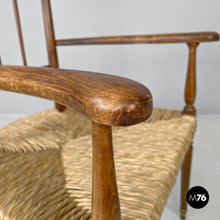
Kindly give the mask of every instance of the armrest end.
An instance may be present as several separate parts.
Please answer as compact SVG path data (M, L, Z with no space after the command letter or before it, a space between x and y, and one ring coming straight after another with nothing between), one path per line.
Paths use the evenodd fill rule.
M144 86L132 80L121 77L111 75L81 71L67 70L48 68L24 67L6 66L1 65L0 68L0 89L39 97L48 99L77 110L79 112L94 122L107 125L120 126L126 126L138 123L145 120L150 116L152 109L152 97L150 91Z

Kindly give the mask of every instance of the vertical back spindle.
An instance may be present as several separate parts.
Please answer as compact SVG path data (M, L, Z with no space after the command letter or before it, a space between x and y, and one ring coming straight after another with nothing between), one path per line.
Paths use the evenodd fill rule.
M16 23L18 34L20 46L21 52L22 53L23 65L26 66L27 64L25 52L23 40L22 31L20 19L18 8L17 0L13 0L13 5L15 17Z
M49 67L57 68L59 67L56 48L56 43L55 39L53 23L52 16L50 1L51 0L42 0L42 4L44 23L45 30L47 45L48 57L49 63ZM55 103L56 109L57 109L62 112L63 111L64 111L66 107L58 103Z
M48 0L42 0L42 4L44 23L45 30L47 45L48 56L49 62L49 66L54 68L58 68L58 61L56 47L54 32L53 22L52 17L50 1Z

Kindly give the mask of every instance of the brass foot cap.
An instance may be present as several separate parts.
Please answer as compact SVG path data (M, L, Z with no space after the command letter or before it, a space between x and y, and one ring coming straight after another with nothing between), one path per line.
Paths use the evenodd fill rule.
M181 219L185 219L186 209L181 209Z

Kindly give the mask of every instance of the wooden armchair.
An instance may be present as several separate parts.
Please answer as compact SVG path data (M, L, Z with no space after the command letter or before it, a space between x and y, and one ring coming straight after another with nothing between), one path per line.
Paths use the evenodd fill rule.
M178 172L182 168L182 184L181 217L185 218L186 206L186 193L188 189L192 149L192 141L196 126L195 109L193 105L195 100L196 86L195 66L197 45L201 42L219 40L218 34L213 32L180 34L108 37L61 40L55 40L49 0L42 0L45 27L50 68L0 66L0 89L8 91L17 92L53 100L58 110L54 109L40 113L18 121L4 128L0 132L0 219L98 219L102 220L115 219L159 219ZM183 112L157 109L152 112L152 98L148 89L139 83L120 77L103 74L78 71L57 69L58 65L56 46L69 45L158 43L187 43L189 47L189 63L186 84L185 95L186 105ZM13 1L24 63L26 62L16 0Z

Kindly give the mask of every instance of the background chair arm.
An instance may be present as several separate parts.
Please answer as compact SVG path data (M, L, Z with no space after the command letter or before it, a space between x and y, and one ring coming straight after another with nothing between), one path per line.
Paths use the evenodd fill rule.
M107 125L124 126L135 124L147 119L150 115L152 110L152 99L150 91L144 86L132 80L116 76L111 75L87 72L81 71L67 70L48 68L24 67L8 66L2 65L0 68L0 89L39 97L48 99L75 109L82 114L94 122Z
M145 35L123 36L101 37L88 38L70 39L57 40L55 41L56 45L88 45L109 44L137 44L158 43L183 43L198 42L215 41L219 40L219 34L215 32L198 32L196 33L187 33L167 34Z

